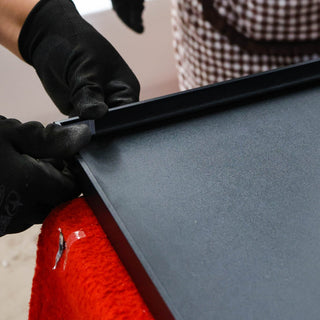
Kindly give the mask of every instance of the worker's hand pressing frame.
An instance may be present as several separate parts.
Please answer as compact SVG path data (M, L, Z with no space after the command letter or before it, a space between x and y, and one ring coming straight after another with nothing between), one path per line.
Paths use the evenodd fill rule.
M61 203L78 196L80 191L72 174L68 169L64 160L71 157L90 141L91 136L89 128L85 125L79 125L64 127L52 124L45 128L38 122L28 122L23 124L16 119L6 119L0 116L0 148L1 152L0 161L0 236L10 233L20 232L35 224L42 223L51 210Z
M34 67L48 94L62 113L71 116L79 116L85 119L95 119L104 115L109 108L137 101L139 97L140 85L133 72L112 45L88 23L80 16L71 0L40 0L28 16L22 28L19 38L19 49L23 59Z

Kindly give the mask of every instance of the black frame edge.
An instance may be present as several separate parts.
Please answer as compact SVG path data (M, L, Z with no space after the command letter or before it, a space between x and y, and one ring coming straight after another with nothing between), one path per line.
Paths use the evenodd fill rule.
M85 199L90 207L93 211L98 221L127 271L135 284L137 289L142 297L154 318L158 320L178 320L180 319L179 315L174 316L166 303L158 291L155 285L152 281L124 234L109 210L93 185L85 170L85 165L82 164L83 161L80 155L77 160L80 166L77 178L83 189Z
M289 89L302 84L318 80L320 80L320 59L300 63L255 74L189 90L155 98L110 109L107 115L100 119L94 121L90 120L82 120L76 117L56 122L61 125L71 125L75 123L88 122L93 134L105 134L158 121L192 113L210 108L218 111L220 107L237 101L237 102L262 95L276 92L280 90Z

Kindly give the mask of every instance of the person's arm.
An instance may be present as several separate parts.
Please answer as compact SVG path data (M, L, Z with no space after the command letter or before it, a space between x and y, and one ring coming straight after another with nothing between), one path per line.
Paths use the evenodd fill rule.
M17 56L22 59L21 55L18 48L18 41L19 35L26 18L32 9L36 4L40 0L0 0L0 44L8 49Z
M34 67L45 89L55 104L62 113L71 116L77 116L88 119L94 119L102 117L109 108L138 101L140 89L139 82L132 71L113 46L92 26L81 17L71 0L0 0L0 43L6 47L26 62Z

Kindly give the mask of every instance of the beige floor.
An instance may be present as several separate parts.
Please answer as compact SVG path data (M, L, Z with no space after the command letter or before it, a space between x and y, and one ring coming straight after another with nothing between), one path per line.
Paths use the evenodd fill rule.
M36 225L22 233L14 235L8 235L0 238L0 291L1 319L6 320L26 320L28 316L28 306L30 297L32 281L34 272L36 253L36 246L38 235L40 231L40 226Z

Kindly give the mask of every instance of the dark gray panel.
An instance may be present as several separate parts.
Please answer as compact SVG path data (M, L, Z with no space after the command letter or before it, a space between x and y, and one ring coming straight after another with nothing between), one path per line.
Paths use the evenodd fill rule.
M110 209L121 221L121 228L125 228L131 242L148 273L164 295L165 300L177 319L221 319L225 320L254 319L277 319L282 320L318 319L320 311L320 168L319 164L320 152L320 88L311 88L223 112L205 115L143 130L133 130L126 134L110 137L99 137L81 155L93 174L109 204Z

